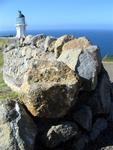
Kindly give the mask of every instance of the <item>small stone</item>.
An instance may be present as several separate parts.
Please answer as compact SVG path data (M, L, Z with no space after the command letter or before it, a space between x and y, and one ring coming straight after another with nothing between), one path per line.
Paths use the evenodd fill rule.
M7 51L14 49L16 46L16 45L12 43L13 44L9 44L7 48Z
M48 147L54 148L55 147L62 143L63 143L69 140L73 137L77 136L79 131L78 132L78 128L76 124L69 122L65 122L61 124L56 126L52 126L49 130L47 134L47 140L46 142Z
M47 36L45 40L45 42L44 47L45 51L54 52L54 50L56 38L55 38L51 36Z
M33 36L32 35L28 35L27 37L26 35L24 42L22 42L26 45L30 45L32 41Z
M44 38L45 41L46 36L42 34L39 34L37 35L32 38L31 45L38 47L41 45L39 44L41 40L42 42Z
M62 36L56 40L55 45L55 50L54 48L55 56L57 59L60 55L61 54L63 45L67 42L73 39L73 36L67 35L63 35L65 36Z

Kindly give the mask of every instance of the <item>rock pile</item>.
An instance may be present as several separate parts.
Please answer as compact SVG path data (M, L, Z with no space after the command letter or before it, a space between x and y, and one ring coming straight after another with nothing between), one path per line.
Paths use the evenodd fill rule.
M20 92L20 100L32 116L34 119L37 129L31 125L32 130L26 126L27 130L32 131L33 137L32 140L35 141L34 149L43 150L47 150L51 149L58 150L83 150L85 145L92 141L94 141L103 130L107 128L107 123L109 120L113 121L113 105L112 101L113 96L112 89L109 77L102 64L101 59L100 52L97 46L91 44L89 40L84 37L76 38L70 35L65 35L59 38L55 38L51 36L40 35L34 36L29 35L23 40L15 40L15 43L11 44L5 48L4 53L4 63L3 74L5 82L15 91ZM29 120L29 117L24 117L24 120ZM32 136L28 131L29 135L26 133L26 136ZM25 149L27 148L20 147L21 150ZM14 107L17 103L11 102L9 103L14 103ZM35 138L36 133L37 133L37 137ZM10 123L9 119L7 123ZM19 106L22 104L18 104Z

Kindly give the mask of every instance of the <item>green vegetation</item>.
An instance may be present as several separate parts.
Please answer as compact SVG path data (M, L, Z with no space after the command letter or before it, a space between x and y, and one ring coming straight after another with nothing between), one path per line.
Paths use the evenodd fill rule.
M6 91L8 92L3 92L1 93L0 91L0 100L7 99L14 99L18 97L18 94L14 92L10 91Z
M103 61L108 62L113 62L113 55L106 55L103 59Z
M8 87L7 86L4 82L3 77L2 69L3 63L3 55L1 51L0 52L0 100L3 99L14 99L18 97L18 93L11 91L12 90Z
M7 38L0 38L0 46L2 46L6 44L7 44L8 40Z
M0 52L0 67L4 66L3 65L3 54L4 53Z

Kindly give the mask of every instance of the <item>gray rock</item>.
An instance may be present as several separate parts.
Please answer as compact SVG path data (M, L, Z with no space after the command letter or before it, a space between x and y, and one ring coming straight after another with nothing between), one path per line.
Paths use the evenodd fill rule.
M64 63L74 71L75 71L75 66L77 65L78 59L79 56L82 51L82 49L80 48L77 49L76 47L75 49L71 49L63 51L62 52L60 56L59 56L57 60L63 62Z
M42 34L39 34L37 35L32 38L31 45L35 46L39 48L43 46L44 48L44 43L43 43L45 40L46 36Z
M85 83L84 84L84 90L94 90L97 84L97 64L96 60L92 57L92 55L86 50L80 54L78 60L77 64L75 68L75 71L79 78L80 78L81 82Z
M24 42L22 42L26 45L30 45L32 41L33 36L32 35L28 35L27 37L26 35Z
M55 38L51 36L47 36L45 40L45 42L44 47L45 51L54 52L54 50L56 38Z
M73 70L78 76L80 81L81 81L83 87L84 84L84 89L82 90L94 90L96 88L97 82L97 76L99 73L101 69L101 63L100 58L99 51L97 46L90 46L86 48L83 49L83 47L78 47L81 46L76 44L80 43L78 44L82 43L79 40L81 39L75 39L66 43L64 47L65 47L61 54L58 58L57 60L63 62ZM88 41L84 43L85 38L82 42L83 45L84 46L89 45ZM74 46L73 46L67 43L71 43L73 41ZM75 45L75 48L69 49L67 49L72 47L70 46L74 47Z
M89 52L92 56L95 61L96 59L96 65L97 73L100 73L102 64L101 61L102 61L101 58L100 50L99 50L98 46L94 45L89 45L91 46L87 47L85 51Z
M14 49L16 47L15 43L11 43L13 44L9 44L7 48L7 51Z
M93 141L99 136L101 132L107 128L107 121L105 119L101 118L99 119L97 119L95 123L93 125L91 132L89 134L89 138L92 142Z
M43 46L41 48L41 45L39 46L40 48L35 48L37 47L31 45L26 45L23 47L16 48L9 51L4 51L4 66L3 68L4 80L9 87L13 90L19 92L20 92L20 87L22 83L24 76L28 69L31 64L39 60L40 59L44 60L48 60L52 61L55 60L54 55L53 53L45 52L44 49L44 43L42 43ZM44 39L43 37L42 39ZM40 42L40 39L39 40Z
M73 123L69 122L65 122L61 124L56 126L52 126L47 133L47 138L46 140L47 146L52 148L58 146L58 145L67 141L73 137L77 136L79 133L77 125Z
M55 56L57 59L60 55L62 51L62 48L65 43L73 39L75 37L68 35L64 35L62 36L56 40L55 45L55 50L54 48Z
M6 100L2 101L0 101L0 136L0 149L3 150L33 150L34 148L34 143L37 132L37 129L34 123L30 117L26 112L22 106L16 101Z
M86 130L90 130L92 126L92 113L90 107L83 105L85 106L81 106L81 107L77 112L76 110L73 116L73 118L80 126Z

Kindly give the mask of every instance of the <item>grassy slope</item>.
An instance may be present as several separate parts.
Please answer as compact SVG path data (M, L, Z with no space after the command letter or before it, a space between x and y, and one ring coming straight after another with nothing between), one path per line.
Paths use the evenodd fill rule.
M0 100L3 99L10 99L8 98L13 99L18 97L18 95L16 92L10 91L12 90L8 87L7 86L4 82L3 77L2 69L3 65L3 54L1 50L0 53ZM7 39L0 39L0 46L6 43L7 41Z
M104 62L113 62L113 55L106 55L103 59Z

